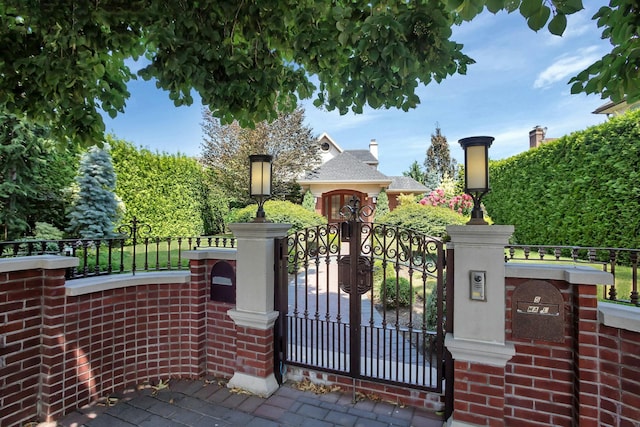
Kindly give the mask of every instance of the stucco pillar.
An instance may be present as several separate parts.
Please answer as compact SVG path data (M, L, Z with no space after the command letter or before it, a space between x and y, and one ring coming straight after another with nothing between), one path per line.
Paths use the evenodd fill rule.
M236 277L236 307L227 312L236 325L237 334L236 343L237 347L236 370L227 387L240 388L261 396L269 396L278 388L273 369L274 360L273 355L274 336L273 327L279 313L274 310L274 287L275 238L286 237L290 224L260 223L237 223L229 226L237 240Z
M447 231L452 240L446 245L454 250L454 263L453 292L454 296L453 333L447 334L445 344L454 359L454 412L446 424L451 427L484 426L504 426L504 381L506 364L516 352L513 343L505 343L505 315L506 305L504 248L514 230L513 226L468 225L447 227ZM484 287L481 280L474 280L478 277L484 278Z

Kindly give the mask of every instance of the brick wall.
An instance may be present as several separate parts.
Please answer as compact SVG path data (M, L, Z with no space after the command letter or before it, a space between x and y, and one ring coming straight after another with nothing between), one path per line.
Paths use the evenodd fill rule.
M506 366L505 383L505 425L510 426L623 426L640 427L640 334L622 329L606 327L598 321L598 305L595 285L570 285L563 281L548 280L562 293L565 315L563 342L516 338L513 334L513 316L511 300L515 289L528 279L506 279L507 297L506 334L508 340L515 343L516 354Z
M33 418L38 400L40 381L42 356L40 347L42 326L42 313L41 308L43 284L47 279L42 271L20 271L0 274L0 425L16 425ZM46 276L55 281L58 275L64 276L64 270L60 271L48 271Z
M600 383L600 425L607 426L635 427L640 426L640 333L600 325L598 333L599 343L599 361Z
M235 325L226 313L233 305L210 301L209 273L215 260L193 261L194 272L190 283L145 284L111 289L74 296L66 295L64 270L34 270L0 274L0 426L18 426L30 421L51 421L74 409L118 390L145 382L154 382L172 377L197 378L207 374L230 378L236 367Z

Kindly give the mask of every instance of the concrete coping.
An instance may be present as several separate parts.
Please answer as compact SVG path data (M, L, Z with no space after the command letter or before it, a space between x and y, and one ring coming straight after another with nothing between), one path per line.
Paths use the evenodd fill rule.
M530 264L522 263L515 263L509 262L505 264L505 277L510 278L522 278L546 280L563 280L570 284L593 285L613 285L613 275L608 272L601 271L590 266L570 265Z
M187 251L183 252L182 256L187 259L194 260L204 260L208 259L227 260L237 260L237 248L204 248L192 251Z
M67 281L65 285L65 294L68 296L78 296L103 291L141 285L160 284L186 284L190 283L191 274L190 271L165 271L161 272L151 272L137 273L136 275L128 274L121 274L105 276L98 276Z
M631 306L607 302L598 302L598 319L600 323L606 326L616 328L623 329L635 332L640 332L640 308Z
M34 256L29 256L0 259L0 273L12 272L15 271L42 270L64 269L78 266L79 262L78 258L74 257L61 256L57 255L38 255Z

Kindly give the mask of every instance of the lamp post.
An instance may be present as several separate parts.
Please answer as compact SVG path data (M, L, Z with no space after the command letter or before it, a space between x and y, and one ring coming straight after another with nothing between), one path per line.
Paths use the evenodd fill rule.
M258 208L254 222L266 222L266 216L263 207L266 198L271 197L272 177L272 155L261 154L261 155L249 155L250 165L250 174L249 178L250 182L250 197L257 200L258 204Z
M489 190L488 159L488 149L494 140L494 137L486 136L476 136L460 139L459 142L465 152L465 185L464 192L471 196L474 204L470 221L466 224L473 225L488 225L484 219L481 204L481 199Z

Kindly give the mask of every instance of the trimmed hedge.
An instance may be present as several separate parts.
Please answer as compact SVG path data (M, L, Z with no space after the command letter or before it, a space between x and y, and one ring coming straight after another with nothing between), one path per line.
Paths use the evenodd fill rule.
M515 242L526 244L567 245L635 248L640 247L640 222L638 218L640 207L640 109L579 132L573 133L516 156L490 164L491 190L483 200L486 207L495 223L515 225Z
M264 205L267 220L276 223L287 223L292 225L290 232L298 231L311 226L321 225L326 223L326 218L319 214L311 212L300 205L285 201L267 201ZM257 205L253 204L231 213L228 223L235 223L252 222L256 215Z
M127 142L110 137L106 140L112 147L113 164L117 174L116 193L124 201L126 212L122 223L127 223L135 216L138 220L151 226L153 236L196 236L212 233L211 224L215 222L211 212L211 196L205 184L205 171L196 159L180 154L155 153L145 149L139 149Z
M389 213L376 218L376 222L397 226L414 230L430 236L447 239L446 228L447 225L464 225L468 220L468 218L453 211L451 209L437 206L422 205L417 203L411 203L409 204L402 204Z

